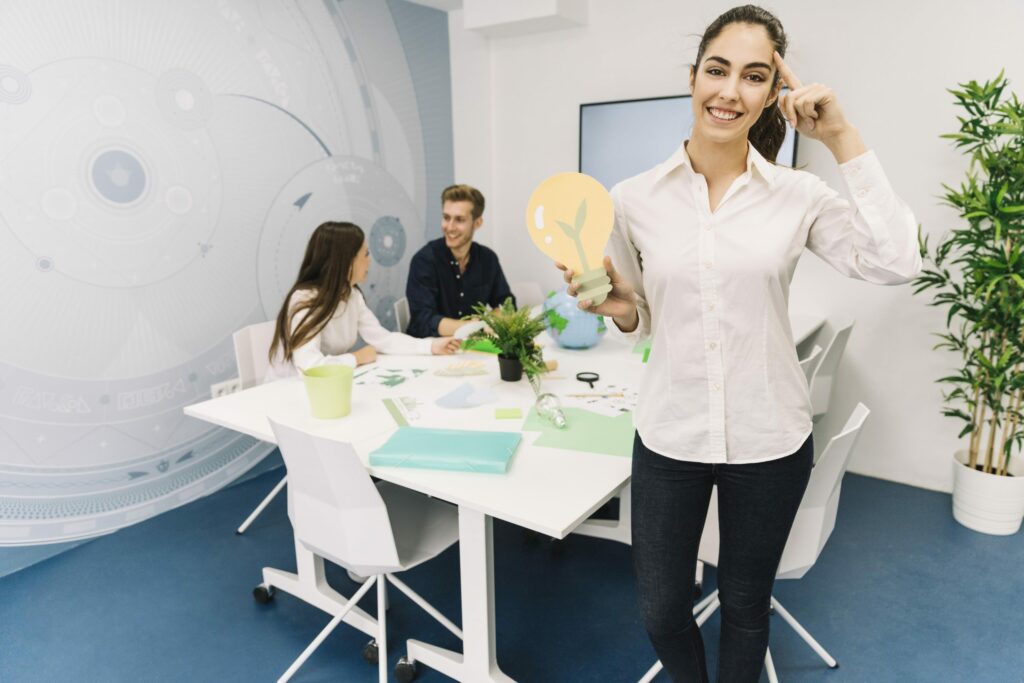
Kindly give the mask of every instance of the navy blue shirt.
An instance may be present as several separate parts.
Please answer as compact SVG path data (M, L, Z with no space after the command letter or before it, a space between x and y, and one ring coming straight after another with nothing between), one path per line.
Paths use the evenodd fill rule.
M475 242L471 244L466 270L463 274L443 237L426 243L412 258L406 294L410 310L410 321L407 334L417 337L438 336L438 326L443 317L458 319L471 314L474 304L483 303L495 308L512 295L495 252Z

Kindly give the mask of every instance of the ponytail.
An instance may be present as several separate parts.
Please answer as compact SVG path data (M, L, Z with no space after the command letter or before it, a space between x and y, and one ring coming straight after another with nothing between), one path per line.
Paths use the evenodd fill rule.
M758 119L749 131L748 136L749 143L768 161L774 163L786 135L786 120L776 102L765 108Z

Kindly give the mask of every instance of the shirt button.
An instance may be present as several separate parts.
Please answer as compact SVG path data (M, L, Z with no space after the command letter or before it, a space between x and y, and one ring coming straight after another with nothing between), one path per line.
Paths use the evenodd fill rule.
M460 297L464 297L464 292L460 292L459 295Z
M721 388L719 383L716 383L712 384L712 389L715 391L719 391L720 389Z
M715 304L713 303L709 303L707 306L707 310L710 311L714 311L715 309Z
M703 267L706 269L711 269L714 263L710 260L705 260L703 263Z
M715 342L711 342L707 345L710 350L714 350L717 348L717 344Z
M857 196L861 198L865 197L868 193L867 189L862 189L857 192Z
M460 279L461 276L457 274L456 277L458 279Z

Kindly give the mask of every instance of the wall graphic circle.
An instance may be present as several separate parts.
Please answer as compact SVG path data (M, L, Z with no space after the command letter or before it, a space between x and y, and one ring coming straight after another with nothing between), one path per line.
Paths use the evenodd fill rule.
M261 232L257 262L260 296L266 320L275 317L284 298L294 282L309 237L317 226L326 221L349 221L359 225L368 236L373 261L367 281L361 287L368 306L375 311L382 298L404 290L410 257L404 247L407 242L423 243L423 228L412 201L398 180L370 160L351 156L333 156L309 165L293 177L280 191L267 215ZM374 251L377 241L381 248Z
M275 315L312 229L328 217L353 219L368 232L376 262L363 289L371 309L385 312L405 284L409 246L422 243L422 220L397 175L416 188L425 171L402 146L418 134L417 119L378 116L379 81L412 93L408 65L401 59L365 64L360 42L371 34L384 54L403 54L390 9L382 2L346 14L345 3L300 3L289 0L234 4L229 14L214 5L147 4L146 11L95 14L95 7L40 0L29 9L12 9L0 35L24 63L0 66L0 282L11 295L0 297L0 318L18 321L16 334L3 335L0 356L0 546L50 543L99 536L195 499L228 484L274 449L269 445L185 416L182 407L208 397L210 385L237 375L230 333ZM66 21L42 27L18 14L59 11ZM103 33L80 31L90 23L106 22ZM9 27L34 27L22 36Z

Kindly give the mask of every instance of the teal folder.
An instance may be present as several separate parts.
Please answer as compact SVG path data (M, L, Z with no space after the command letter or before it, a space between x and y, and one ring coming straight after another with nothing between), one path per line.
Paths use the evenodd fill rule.
M385 444L370 453L369 461L372 466L385 466L505 474L521 438L521 433L418 428L403 426L396 431Z

